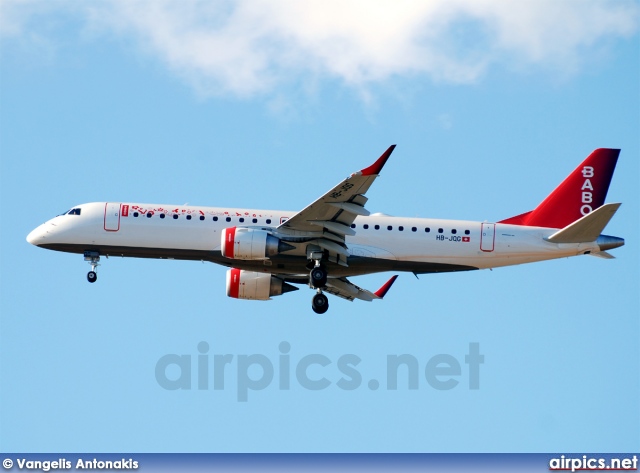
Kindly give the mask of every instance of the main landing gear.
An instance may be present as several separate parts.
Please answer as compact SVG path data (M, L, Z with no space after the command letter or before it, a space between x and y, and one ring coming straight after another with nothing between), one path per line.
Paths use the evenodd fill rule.
M311 255L309 266L313 265L310 269L309 283L310 287L317 290L317 292L312 299L312 308L315 313L322 314L328 310L329 305L327 296L323 294L322 289L326 286L328 275L328 273L325 267L321 265L321 261L322 253L311 252L310 257Z
M327 279L328 275L326 269L321 266L316 266L311 270L310 275L310 283L312 287L317 288L322 288L326 286Z
M97 274L96 270L98 265L99 267L100 256L98 252L84 252L84 260L88 262L91 266L91 271L88 272L87 277L88 283L92 283L96 282L97 278Z
M312 303L312 308L315 313L320 314L325 313L328 309L329 304L328 299L326 295L322 293L319 288L317 293L313 296Z

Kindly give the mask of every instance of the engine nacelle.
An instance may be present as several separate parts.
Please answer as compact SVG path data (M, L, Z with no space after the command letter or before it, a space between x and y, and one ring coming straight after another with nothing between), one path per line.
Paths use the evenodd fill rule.
M268 273L261 273L233 268L227 271L226 280L226 292L228 297L251 300L268 300L273 296L277 296L290 291L297 290L298 288L287 283L281 279L274 276Z
M221 252L223 257L242 260L265 260L279 253L295 248L284 242L265 231L256 229L237 227L232 227L223 229L221 236Z

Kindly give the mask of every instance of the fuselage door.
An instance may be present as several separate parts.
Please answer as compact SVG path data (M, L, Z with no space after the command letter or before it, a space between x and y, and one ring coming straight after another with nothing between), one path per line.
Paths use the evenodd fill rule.
M120 211L121 203L106 203L105 205L104 224L104 228L106 231L110 231L114 232L119 230L120 224Z
M494 250L495 234L495 223L482 223L481 232L480 250L487 252L491 252Z

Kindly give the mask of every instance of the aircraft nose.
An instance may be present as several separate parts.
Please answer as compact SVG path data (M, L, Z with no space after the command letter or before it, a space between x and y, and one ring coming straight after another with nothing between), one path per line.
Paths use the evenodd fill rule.
M45 228L44 230L44 225L41 225L35 229L28 234L26 238L27 242L35 246L39 246L43 241L45 237L46 233Z

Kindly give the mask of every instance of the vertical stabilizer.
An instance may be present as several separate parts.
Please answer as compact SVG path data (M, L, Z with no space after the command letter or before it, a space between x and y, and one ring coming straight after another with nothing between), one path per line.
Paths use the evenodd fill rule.
M610 183L620 151L619 149L600 148L594 151L543 201L532 211L500 221L499 223L528 226L535 226L553 228L563 228L595 210L604 204Z

